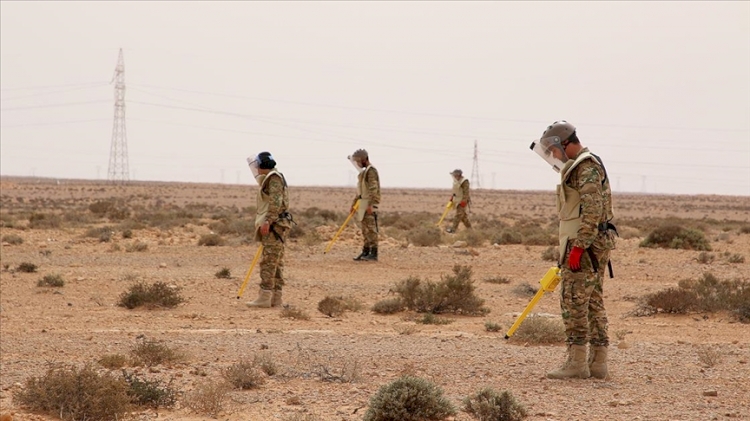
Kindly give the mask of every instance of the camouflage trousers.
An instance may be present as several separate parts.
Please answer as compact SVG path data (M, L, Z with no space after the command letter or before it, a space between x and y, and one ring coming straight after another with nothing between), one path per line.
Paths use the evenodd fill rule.
M603 301L603 280L610 254L609 250L592 249L598 263L598 272L594 272L589 254L585 251L581 258L581 271L573 272L569 269L567 258L561 269L561 309L568 345L584 345L588 342L595 346L608 346L608 321Z
M471 228L471 224L468 218L466 207L462 207L457 205L455 209L455 213L452 226L453 231L456 231L458 229L459 223L463 222L464 226L467 228Z
M366 212L361 223L361 229L364 239L364 247L378 247L378 232L376 228L375 218L375 214L368 214Z
M261 238L263 249L260 265L260 278L261 276L260 288L268 290L281 290L284 285L283 273L284 263L284 243L277 238L271 231L269 234ZM282 239L286 238L288 228L274 226L274 230Z

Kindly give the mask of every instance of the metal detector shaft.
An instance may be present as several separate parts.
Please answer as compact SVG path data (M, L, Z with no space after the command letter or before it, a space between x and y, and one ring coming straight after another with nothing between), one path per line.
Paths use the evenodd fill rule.
M505 336L505 339L509 339L514 333L525 319L537 303L546 292L553 292L560 281L559 271L559 267L551 267L540 281L541 287L523 311L518 317L515 322L508 331Z
M453 201L450 201L446 204L445 209L438 222L437 221L437 226L440 226L446 216L453 205Z
M330 250L335 242L339 236L343 231L351 219L358 209L360 201L359 198L353 206L348 216L344 222L329 243L324 251L324 255Z
M249 280L252 272L259 260L263 250L263 244L260 244L256 253L253 259L249 269L239 290L237 295L237 299L240 299L242 296Z

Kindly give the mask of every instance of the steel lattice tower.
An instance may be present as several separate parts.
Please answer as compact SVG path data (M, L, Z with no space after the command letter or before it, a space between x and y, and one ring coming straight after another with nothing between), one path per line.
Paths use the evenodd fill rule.
M471 184L477 189L481 188L480 183L478 157L478 149L477 140L475 140L474 145L474 150L472 170L470 180Z
M114 116L108 174L108 180L114 183L126 183L129 179L126 124L125 119L125 94L124 63L122 47L119 51L118 62L112 80L115 84L114 95Z

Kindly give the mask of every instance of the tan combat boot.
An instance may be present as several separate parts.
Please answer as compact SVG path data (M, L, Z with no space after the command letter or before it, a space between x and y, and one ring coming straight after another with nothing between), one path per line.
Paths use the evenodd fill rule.
M592 344L590 352L588 363L590 374L593 377L599 379L604 379L608 376L607 359L608 348L605 346L593 346Z
M282 299L282 291L280 290L274 290L272 296L271 307L277 307L281 306L283 302Z
M270 290L260 289L259 296L253 301L246 304L249 308L270 308L272 303L272 291Z
M547 373L547 377L551 379L580 378L585 379L591 376L590 375L587 358L587 349L586 345L571 345L568 349L568 358L561 368Z

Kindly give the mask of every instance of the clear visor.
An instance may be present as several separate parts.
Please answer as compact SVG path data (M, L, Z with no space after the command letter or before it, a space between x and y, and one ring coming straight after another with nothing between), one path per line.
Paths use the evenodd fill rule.
M364 169L360 160L350 155L350 156L347 157L357 171L361 173Z
M535 152L551 165L554 170L559 173L568 159L565 153L565 150L559 137L548 137L532 142L530 149Z
M252 172L254 179L255 177L256 179L259 174L259 163L260 161L257 156L253 157L248 157L247 160L249 166Z

